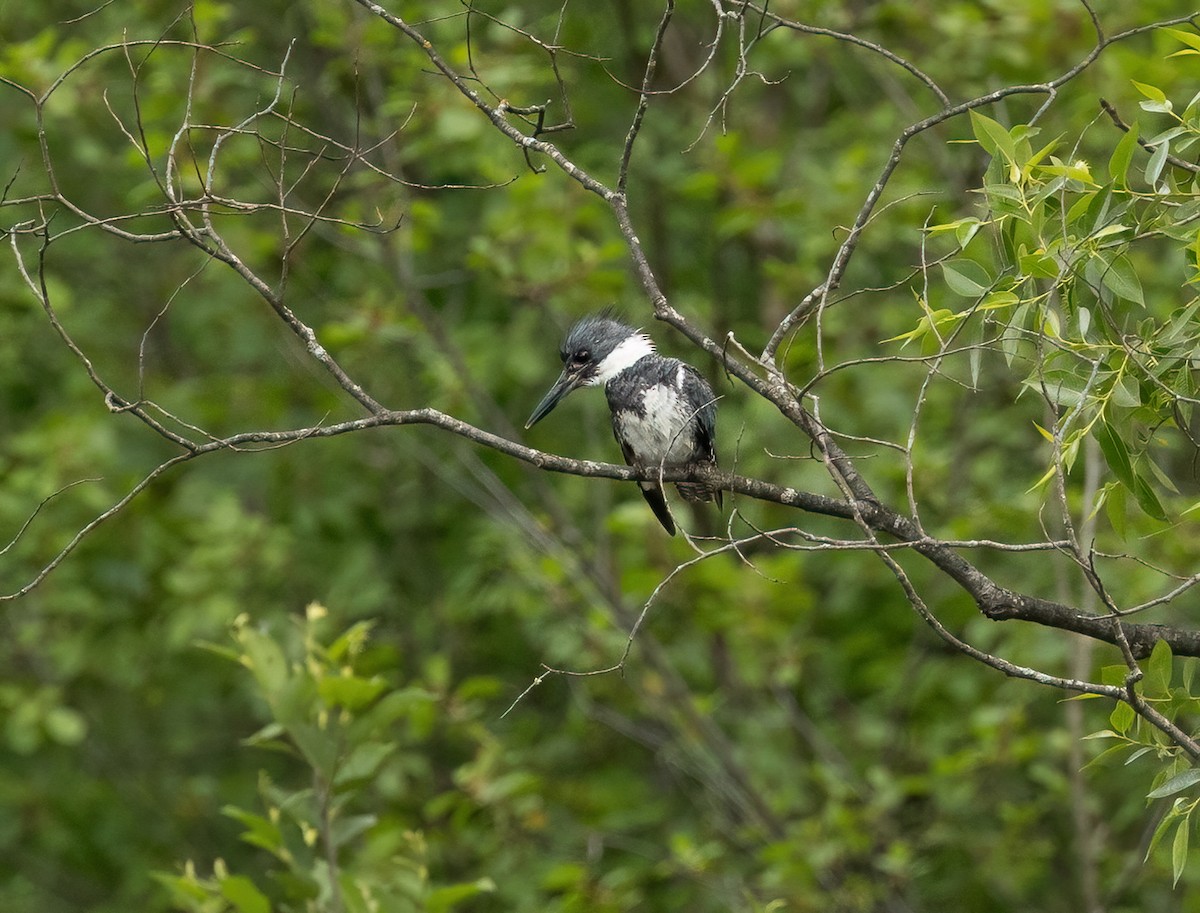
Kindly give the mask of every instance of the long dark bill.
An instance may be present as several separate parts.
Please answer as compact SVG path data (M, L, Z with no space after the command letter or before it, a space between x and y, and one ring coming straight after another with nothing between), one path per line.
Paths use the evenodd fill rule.
M536 407L525 425L526 430L530 428L552 411L559 402L574 389L579 386L581 381L578 376L572 376L565 370Z

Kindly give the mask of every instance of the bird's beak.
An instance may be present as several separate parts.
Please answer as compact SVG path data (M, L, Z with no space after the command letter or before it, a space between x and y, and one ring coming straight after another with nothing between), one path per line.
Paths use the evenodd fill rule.
M582 384L582 378L577 374L571 374L565 369L537 406L526 423L525 428L529 429L553 410L558 403L568 394Z

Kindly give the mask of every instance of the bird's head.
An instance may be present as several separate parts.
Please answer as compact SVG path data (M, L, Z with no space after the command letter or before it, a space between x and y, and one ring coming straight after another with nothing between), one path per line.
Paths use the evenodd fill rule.
M645 356L654 352L653 342L638 330L620 322L605 314L584 317L575 323L566 334L560 348L560 355L563 365L562 373L534 410L525 426L527 430L547 415L568 394L576 388L606 383Z

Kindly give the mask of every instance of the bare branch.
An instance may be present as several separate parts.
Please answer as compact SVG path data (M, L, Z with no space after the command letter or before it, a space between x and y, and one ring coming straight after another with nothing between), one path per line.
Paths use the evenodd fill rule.
M1121 117L1114 106L1103 97L1099 102L1100 106L1110 118L1115 126L1123 132L1128 132L1131 128ZM1173 154L1168 153L1165 160L1175 167L1195 173L1200 173L1200 164L1186 161ZM1145 150L1152 153L1159 147L1155 144L1149 143L1139 135L1137 139L1138 144Z
M617 191L625 194L627 184L629 167L635 141L642 125L649 102L649 92L657 66L658 56L661 50L663 40L674 11L674 0L667 0L664 11L647 58L637 108L626 138L618 169Z
M750 2L747 6L773 24L773 28L780 28L803 33L827 37L859 46L879 55L905 70L926 86L935 96L943 107L950 107L951 100L935 81L908 60L880 45L855 35L817 26L810 25L787 19L769 10L766 4L760 6Z

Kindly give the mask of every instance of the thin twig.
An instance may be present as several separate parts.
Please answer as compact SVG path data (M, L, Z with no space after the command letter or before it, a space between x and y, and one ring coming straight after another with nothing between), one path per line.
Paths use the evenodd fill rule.
M1127 133L1131 128L1121 117L1114 106L1103 97L1099 102L1100 106L1108 115L1116 127ZM1175 167L1195 173L1200 173L1200 164L1189 162L1175 155L1168 152L1165 160ZM1138 135L1137 142L1147 152L1153 153L1158 149L1158 145L1150 143Z

